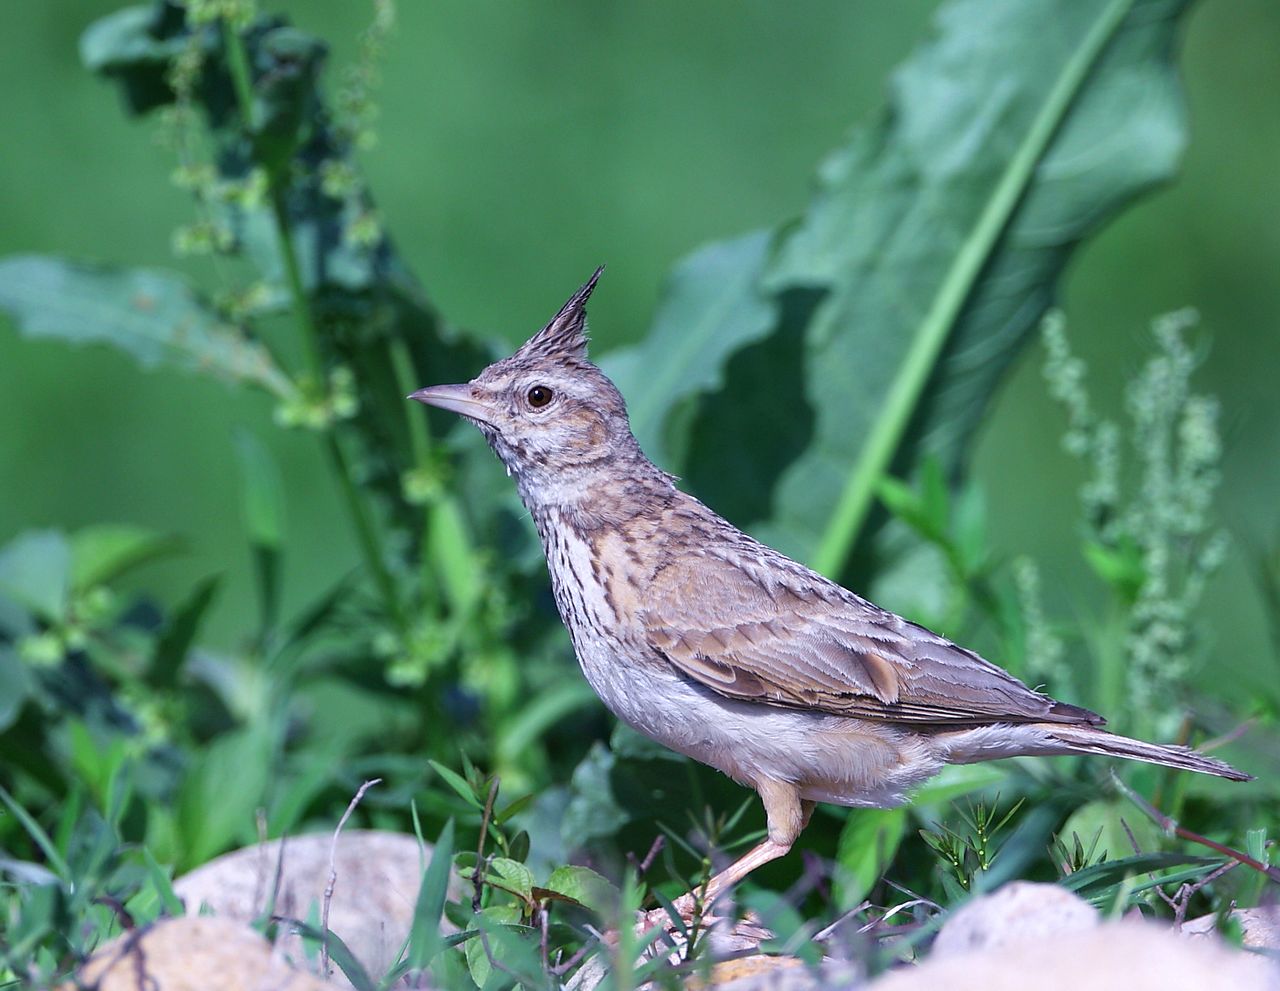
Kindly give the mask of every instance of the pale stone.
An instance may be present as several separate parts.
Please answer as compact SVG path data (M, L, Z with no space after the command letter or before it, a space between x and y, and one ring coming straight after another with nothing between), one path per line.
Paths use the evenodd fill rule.
M1098 924L1098 913L1093 907L1073 893L1057 885L1019 881L1006 884L990 894L973 899L951 914L940 931L930 952L932 958L941 958L981 948L996 948L1027 940L1046 940L1067 933L1090 929Z
M63 985L60 991L72 991L77 987L91 987L98 991L209 991L212 987L222 991L332 991L334 986L314 976L291 968L273 952L271 945L259 934L243 924L222 918L189 916L162 920L147 928L123 934L99 949L77 973L75 983Z
M1237 908L1230 913L1231 919L1238 923L1242 931L1244 946L1251 949L1276 952L1280 952L1280 906L1275 904L1250 908ZM1213 914L1186 921L1180 930L1184 935L1198 936L1216 934L1217 920Z
M335 860L337 878L330 907L329 925L375 980L393 965L409 931L424 868L432 851L410 835L371 830L343 830L338 839ZM328 878L332 833L292 836L282 843L277 840L225 854L176 880L173 887L191 915L207 910L218 916L248 922L258 918L270 903L279 865L280 878L274 901L275 914L317 924ZM278 950L299 967L316 970L314 943L308 955L299 937L285 933ZM345 984L340 971L333 967L333 981Z
M927 958L923 963L898 970L871 983L866 991L1001 991L1081 991L1169 991L1180 988L1240 991L1280 991L1280 972L1275 963L1209 939L1188 939L1161 925L1121 920L1085 930L1041 937L963 953Z

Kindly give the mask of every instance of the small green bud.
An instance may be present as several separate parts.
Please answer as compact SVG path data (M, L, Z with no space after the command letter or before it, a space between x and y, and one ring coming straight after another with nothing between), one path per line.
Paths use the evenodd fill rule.
M25 637L18 643L18 652L21 659L33 667L43 668L54 667L61 663L66 655L65 646L60 637L52 631Z
M344 232L345 239L354 246L364 248L375 246L382 239L383 231L380 219L375 211L365 210L357 214L347 225Z
M321 163L319 170L322 190L326 196L338 200L344 200L360 191L360 180L355 168L347 161L340 159L329 159Z
M427 505L438 499L444 490L438 472L430 468L417 467L404 472L401 477L401 491L405 501L412 505Z

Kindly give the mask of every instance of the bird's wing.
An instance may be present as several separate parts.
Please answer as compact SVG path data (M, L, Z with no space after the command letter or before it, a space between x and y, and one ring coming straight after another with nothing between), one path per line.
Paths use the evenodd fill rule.
M921 724L960 724L1043 721L1101 724L1102 718L1082 708L1058 702L1032 690L1001 669L940 636L877 607L787 559L747 555L729 561L710 551L675 560L660 570L646 591L639 617L649 644L690 678L727 697L885 721Z

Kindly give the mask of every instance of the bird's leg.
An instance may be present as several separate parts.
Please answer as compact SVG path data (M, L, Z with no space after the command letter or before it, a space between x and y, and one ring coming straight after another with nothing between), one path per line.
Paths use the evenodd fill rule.
M710 878L704 887L692 890L674 901L673 907L683 920L692 920L700 903L704 912L722 895L757 868L787 854L802 830L807 825L814 803L800 800L798 787L791 783L763 779L755 785L765 807L768 827L768 837L740 858ZM650 921L662 922L666 912L660 909L650 914Z

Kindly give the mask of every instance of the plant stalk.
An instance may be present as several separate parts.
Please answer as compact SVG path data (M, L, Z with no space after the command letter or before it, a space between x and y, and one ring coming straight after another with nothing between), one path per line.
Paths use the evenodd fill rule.
M390 617L403 632L406 626L406 618L395 583L382 557L380 540L370 507L354 483L350 463L332 427L324 431L323 444L333 472L337 479L367 567L373 578ZM297 322L309 374L318 389L324 389L324 366L318 331L314 320L291 235L285 188L277 174L269 175L272 210L283 268ZM224 19L222 26L229 67L247 137L253 143L253 90L248 58L242 38L234 26Z
M1001 175L973 229L941 283L884 401L886 414L878 420L855 463L812 559L814 569L832 578L840 577L872 504L876 487L898 448L913 413L959 315L990 252L1015 211L1028 182L1065 117L1088 72L1128 14L1133 0L1112 0L1087 34L1076 52L1065 64L1027 133Z

